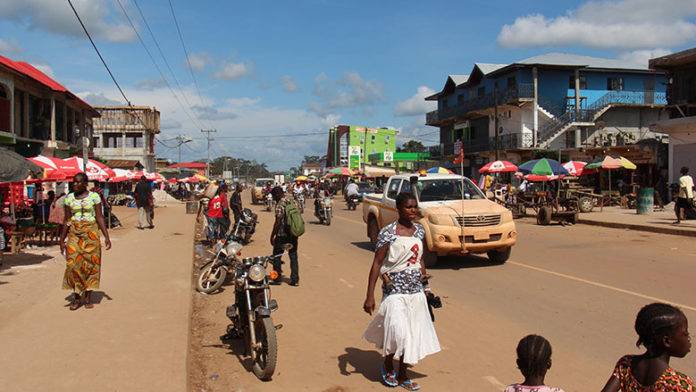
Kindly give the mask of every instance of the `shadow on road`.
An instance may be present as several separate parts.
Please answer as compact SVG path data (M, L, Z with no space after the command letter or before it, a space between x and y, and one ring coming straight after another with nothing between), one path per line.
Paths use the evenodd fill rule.
M0 265L0 271L12 268L12 267L25 266L40 264L45 261L54 258L51 256L37 254L25 253L20 253L16 254L5 254Z
M344 354L338 356L338 365L341 375L348 376L355 373L360 374L370 381L381 383L380 368L384 361L384 357L378 351L372 350L367 351L352 347L347 347ZM412 379L422 378L426 376L409 369L408 376ZM348 371L348 364L355 369L352 371Z
M370 251L370 252L374 251L374 247L370 241L359 241L357 242L351 242L352 245L364 250Z
M451 269L455 270L473 268L482 268L499 266L502 264L497 264L490 261L487 257L475 255L469 255L464 257L458 256L452 256L440 257L435 265L427 268L436 270L443 269Z
M90 298L90 302L95 305L101 304L104 298L105 298L110 301L114 299L111 297L106 293L102 291L92 291ZM77 294L76 293L72 293L64 298L64 299L69 302L64 306L68 307Z

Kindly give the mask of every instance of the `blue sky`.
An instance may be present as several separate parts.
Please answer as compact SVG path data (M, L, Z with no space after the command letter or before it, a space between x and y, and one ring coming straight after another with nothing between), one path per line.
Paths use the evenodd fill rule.
M172 0L184 37L199 90L193 83L169 8L169 0L137 0L180 84L174 81L150 37L133 0L120 0L179 98L181 106L161 79L115 0L73 0L106 59L133 104L155 106L161 111L163 143L181 133L195 138L183 151L185 159L205 158L205 145L199 127L218 129L211 156L227 154L264 161L275 170L298 164L303 154L325 154L326 135L274 137L270 135L323 132L336 123L398 127L401 141L416 137L428 144L436 144L435 128L424 126L424 113L430 109L421 97L440 89L448 73L469 73L474 62L505 63L553 50L620 59L631 62L645 62L649 57L688 47L696 38L696 0L653 1L643 0L601 1L401 1L259 0L251 2L202 0L196 1ZM31 62L50 72L57 80L95 105L122 101L64 0L3 0L0 6L0 54ZM177 151L158 144L158 155L174 159Z

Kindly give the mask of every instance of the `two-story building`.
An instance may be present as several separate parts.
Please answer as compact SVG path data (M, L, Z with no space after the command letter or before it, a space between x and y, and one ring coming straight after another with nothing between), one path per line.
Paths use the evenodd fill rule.
M328 146L326 158L328 167L347 167L351 169L359 169L368 161L371 154L387 152L394 152L396 149L396 130L391 128L369 128L364 126L346 125L337 125L329 130Z
M696 49L690 49L684 51L653 59L649 61L650 69L667 72L667 109L670 118L656 123L652 126L655 131L668 134L670 139L669 150L669 162L668 179L669 183L676 182L680 176L679 172L680 168L685 166L690 168L692 173L696 171Z
M94 108L100 113L101 117L94 120L93 149L95 156L107 161L125 161L138 162L148 172L156 171L155 156L155 136L160 133L160 112L155 108L144 106L102 106Z
M664 73L615 60L559 53L550 53L507 64L475 63L469 75L449 75L441 91L425 99L438 102L438 109L426 114L426 124L440 128L440 145L430 149L434 156L440 155L444 165L454 153L454 142L462 140L466 157L465 174L473 174L487 162L497 157L515 162L530 159L535 151L544 149L561 150L569 158L589 159L587 151L609 153L612 148L636 144L649 139L661 141L662 136L651 131L648 126L664 116L666 78ZM648 158L641 155L646 162L637 163L656 164L657 157Z
M28 63L0 56L0 144L25 156L34 156L42 154L47 156L66 157L76 154L81 154L82 148L81 137L91 137L93 118L100 116L92 107L55 80Z

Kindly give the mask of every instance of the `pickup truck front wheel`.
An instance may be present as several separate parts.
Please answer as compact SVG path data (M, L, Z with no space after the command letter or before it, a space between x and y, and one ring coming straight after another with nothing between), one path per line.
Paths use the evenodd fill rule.
M490 261L495 264L504 264L509 258L511 254L511 246L503 249L491 250L486 253Z
M368 235L369 239L373 246L377 244L379 233L379 227L377 221L374 216L370 216L368 220L368 229L367 227Z

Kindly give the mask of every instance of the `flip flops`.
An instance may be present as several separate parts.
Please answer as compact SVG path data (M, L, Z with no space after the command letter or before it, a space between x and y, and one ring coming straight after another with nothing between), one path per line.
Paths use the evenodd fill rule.
M387 373L384 368L382 366L381 371L382 380L385 385L389 387L397 387L399 384L397 380L396 379L396 373L393 369L392 371Z
M406 379L399 384L399 386L409 391L417 391L421 389L420 385L416 383L409 379Z

